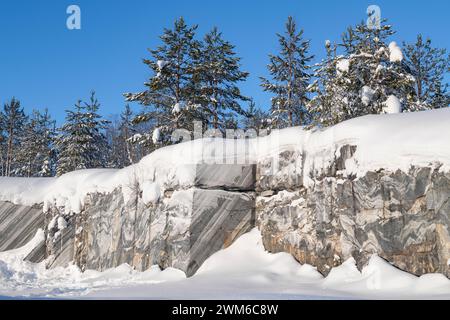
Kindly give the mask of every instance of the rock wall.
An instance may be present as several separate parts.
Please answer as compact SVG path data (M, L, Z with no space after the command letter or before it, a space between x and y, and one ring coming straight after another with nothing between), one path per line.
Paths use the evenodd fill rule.
M193 275L205 260L215 252L230 245L240 235L251 230L255 224L255 193L248 190L254 190L255 176L255 166L226 165L218 167L214 165L202 165L197 168L194 185L173 190L167 185L159 198L149 203L144 203L145 193L138 185L126 199L120 187L108 194L88 194L84 204L84 210L77 215L65 214L63 209L51 205L46 217L48 221L57 221L63 219L64 229L57 222L49 224L47 242L47 255L53 257L48 261L49 267L65 265L73 260L82 269L103 270L127 263L139 270L144 270L157 263L161 268L174 267L185 271L188 276Z
M39 227L46 230L46 241L30 253L28 259L37 263L47 258L48 267L63 266L74 261L82 270L91 269L102 270L127 263L139 270L144 270L153 265L179 268L191 276L209 256L232 243L239 236L257 225L261 231L265 248L272 252L290 252L299 262L314 265L325 275L333 268L352 256L361 269L374 252L399 268L417 275L438 272L450 277L450 172L442 171L439 164L410 168L407 172L386 170L370 171L359 177L344 174L347 165L358 149L355 145L338 146L334 158L325 165L304 164L310 160L305 151L285 150L276 157L260 158L256 165L197 165L192 183L186 185L172 184L163 185L158 191L137 184L125 192L120 186L108 193L91 193L86 196L82 212L76 214L69 212L55 203L47 207L44 214L41 205L28 207L0 201L0 251L21 247L33 237Z
M0 251L5 251L17 248L22 246L29 242L34 236L39 228L44 229L44 216L42 212L42 205L36 205L31 207L27 206L12 204L14 203L0 201Z
M439 165L417 168L412 167L408 172L380 170L376 172L368 172L358 179L340 174L345 168L346 160L351 159L357 147L346 145L336 152L338 156L322 171L304 172L300 159L304 159L306 155L293 152L280 153L280 168L274 176L264 173L271 165L271 160L262 160L258 167L256 187L259 193L256 205L257 224L261 230L265 247L272 252L289 251L299 262L313 264L325 275L334 267L351 257L355 258L359 267L363 266L374 252L401 269L417 275L434 272L438 272L450 276L449 262L450 255L450 173L440 172ZM303 184L308 178L308 184Z

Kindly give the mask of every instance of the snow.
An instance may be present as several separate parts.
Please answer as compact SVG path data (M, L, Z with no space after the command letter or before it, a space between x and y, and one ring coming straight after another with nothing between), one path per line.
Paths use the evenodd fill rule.
M205 262L193 277L187 278L182 271L171 268L162 271L156 265L144 272L137 272L126 264L101 272L90 270L81 273L79 269L72 265L65 268L45 269L44 263L34 264L22 260L45 237L41 229L32 241L22 248L0 253L0 296L40 298L123 299L185 299L188 292L190 299L427 299L450 299L450 280L440 274L429 274L417 277L401 271L377 256L373 256L367 265L361 272L357 270L353 259L349 259L340 266L332 269L326 279L311 265L301 265L290 255L286 253L271 254L264 250L261 235L256 228L243 235L229 247L214 254Z
M57 222L58 230L62 230L66 228L67 227L67 223L65 219L62 217L58 217Z
M158 69L161 70L167 65L170 63L167 61L162 60L158 60L157 63Z
M172 113L175 114L180 113L184 108L184 103L180 102L179 102L175 104L172 109Z
M152 135L152 140L154 144L158 144L160 141L161 137L161 133L160 128L155 128Z
M142 199L145 204L156 203L159 199L161 195L161 192L159 184L147 181L146 181L142 187L143 194L142 195Z
M385 69L385 67L383 65L379 64L376 69L375 72L376 75L380 73L381 71Z
M349 72L350 62L350 60L348 59L343 58L339 59L336 65L336 68L338 72L338 74L343 74L341 73Z
M371 88L367 86L364 86L361 91L361 97L362 103L366 106L368 106L372 100L375 93L375 91Z
M393 41L389 44L390 58L390 62L401 62L403 59L403 54L400 48L397 44L397 43Z
M396 96L392 95L390 95L386 101L384 103L385 107L383 107L383 112L389 114L397 114L402 112L402 105L400 101Z

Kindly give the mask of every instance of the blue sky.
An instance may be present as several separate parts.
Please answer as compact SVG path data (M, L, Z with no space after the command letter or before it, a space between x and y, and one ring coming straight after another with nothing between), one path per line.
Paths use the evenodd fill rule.
M199 36L216 26L222 31L225 38L235 44L244 69L251 74L248 80L240 86L245 95L252 96L261 107L269 106L269 96L260 90L258 77L266 75L267 54L277 51L276 32L282 32L287 15L294 16L299 26L305 29L305 36L312 40L312 52L319 60L323 53L323 44L326 39L337 40L346 27L365 19L366 8L372 4L380 5L382 17L387 18L398 32L393 39L398 42L413 40L418 32L431 37L435 46L450 49L449 23L450 0L408 1L404 0L386 1L344 0L337 1L301 0L226 0L221 1L205 0L171 0L165 1L135 0L121 1L99 0L27 0L2 0L0 4L0 100L2 104L14 96L20 99L26 110L48 108L59 123L64 119L65 109L70 108L80 98L87 100L90 90L95 89L102 106L101 113L107 115L120 113L124 105L123 92L137 92L144 88L143 83L151 75L141 59L148 56L147 49L155 47L159 42L158 38L164 27L171 27L176 18L183 16L189 24L199 24ZM82 13L82 30L68 30L66 26L66 8L72 4L80 5ZM134 109L139 111L139 106L135 104Z

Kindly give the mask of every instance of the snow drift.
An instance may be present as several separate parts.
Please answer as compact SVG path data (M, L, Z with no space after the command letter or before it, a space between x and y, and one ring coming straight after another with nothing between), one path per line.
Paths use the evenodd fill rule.
M360 272L356 268L354 260L350 259L339 267L334 268L326 278L322 277L315 268L309 265L300 265L287 253L271 254L264 250L260 233L255 229L241 237L230 247L220 251L209 258L193 277L187 279L182 271L170 268L162 271L155 265L146 272L136 272L126 264L100 273L89 269L83 273L75 266L47 270L43 264L33 264L22 260L43 236L43 231L38 232L33 240L25 246L16 250L0 253L0 296L30 297L37 298L75 298L96 299L100 298L115 299L253 299L340 299L344 298L357 299L425 299L450 299L450 281L441 275L435 274L416 277L395 268L377 256L373 256L367 267Z

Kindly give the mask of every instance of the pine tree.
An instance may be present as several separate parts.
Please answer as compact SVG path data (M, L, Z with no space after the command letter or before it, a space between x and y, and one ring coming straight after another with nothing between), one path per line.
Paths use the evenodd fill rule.
M426 105L426 108L437 108L449 106L450 101L450 92L448 92L448 84L444 84L444 78L445 74L450 67L450 58L445 49L440 49L432 47L431 41L428 37L425 41L419 33L415 43L408 44L404 43L405 51L404 49L406 62L411 72L415 78L415 87L417 95L417 105Z
M83 103L79 100L75 105L75 110L67 110L66 123L60 128L61 133L57 140L58 155L57 170L57 175L61 175L68 172L81 169L105 167L107 163L107 151L108 145L103 131L106 127L107 121L101 119L101 116L97 113L100 105L95 97L95 92L92 91L89 103Z
M303 39L303 30L297 31L296 25L292 17L288 17L286 25L286 30L284 35L277 34L280 47L280 55L270 55L270 64L267 66L273 81L271 81L261 76L262 85L263 89L274 94L271 107L272 121L273 126L279 128L296 125L303 125L308 123L308 116L306 106L309 100L307 87L308 88L311 77L309 64L313 57L309 52L310 41Z
M124 94L127 101L136 101L146 107L146 110L136 117L135 122L137 124L153 120L161 134L159 143L164 144L168 143L171 132L178 128L190 129L192 126L192 114L195 107L191 99L192 79L194 69L193 60L199 44L194 38L197 26L188 27L182 17L175 22L173 30L165 29L161 38L162 44L156 50L149 50L151 54L151 59L144 59L144 63L151 69L152 75L148 82L144 83L148 90L135 94L129 93Z
M196 98L196 103L200 105L196 114L197 119L202 119L204 124L215 129L219 129L223 132L231 126L236 126L235 117L246 114L239 102L248 100L250 99L242 95L239 88L236 84L241 81L243 81L248 77L248 73L240 70L240 58L236 56L235 47L229 42L223 39L222 35L217 28L213 28L210 32L206 34L196 55L194 78L192 93Z
M4 146L2 156L3 160L2 161L2 174L5 176L11 176L18 165L17 158L21 136L23 133L23 128L27 120L27 118L21 105L19 100L12 98L10 102L4 104L3 111L0 115L0 123L3 130L2 138Z

